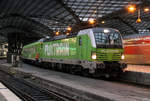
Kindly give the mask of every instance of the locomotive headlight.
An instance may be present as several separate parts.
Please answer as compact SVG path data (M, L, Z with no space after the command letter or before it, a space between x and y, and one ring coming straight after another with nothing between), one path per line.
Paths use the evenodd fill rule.
M93 52L91 58L95 60L97 57L95 52Z
M125 58L125 57L122 53L121 59L124 60Z

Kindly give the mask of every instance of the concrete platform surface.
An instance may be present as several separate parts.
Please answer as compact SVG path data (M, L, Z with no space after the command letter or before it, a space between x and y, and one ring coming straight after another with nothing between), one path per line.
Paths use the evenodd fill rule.
M11 91L5 86L1 83L0 84L0 101L23 101L18 97Z
M0 101L7 101L5 97L0 93Z
M51 81L56 83L59 84L64 85L61 87L65 86L70 87L75 89L93 94L99 96L110 99L114 101L150 101L150 88L146 88L132 85L128 84L115 82L109 81L100 80L96 79L83 77L74 75L72 75L65 73L48 70L47 69L37 68L37 67L25 64L22 64L22 67L18 68L12 68L18 71L27 73L32 75L33 76L41 78L45 80ZM4 67L4 65L8 67L11 65L7 64L2 64ZM97 101L99 101L98 99ZM105 101L107 101L106 99Z

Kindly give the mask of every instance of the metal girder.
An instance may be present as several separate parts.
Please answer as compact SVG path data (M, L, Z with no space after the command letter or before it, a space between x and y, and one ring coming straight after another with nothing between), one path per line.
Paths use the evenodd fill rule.
M65 4L64 4L62 0L56 0L56 2L57 2L65 8L73 17L79 25L82 24L81 20L79 18L72 9Z
M3 36L0 34L0 44L7 41L7 38Z
M47 20L47 22L51 21L52 22L53 21L55 23L59 23L65 25L69 24L68 23L68 20L62 20L56 17L51 18L53 17L45 17L47 16L43 17L41 16L43 15L40 15L36 16L30 16L34 18L31 19L37 19L42 21L46 20L45 21ZM41 18L40 19L40 17L41 17Z
M138 30L133 26L124 20L120 17L117 17L115 18L122 22L127 26L131 28L135 33L138 33Z
M120 16L122 14L126 13L127 15L127 11L124 7L124 9L118 10L109 14L102 16L104 17L99 18L99 20L107 19ZM136 5L136 8L139 9L149 5L150 7L150 1L146 0L141 0L141 2L141 3ZM136 0L139 1L140 1L140 0Z
M28 18L17 14L11 14L9 15L5 15L1 17L0 16L0 21L2 21L6 20L7 22L7 19L12 18L16 18L17 16L19 20L20 18L20 23L15 23L14 27L15 26L18 26L19 29L19 27L27 27L25 25L27 25L29 26L28 27L27 29L31 29L32 31L33 29L38 31L35 32L39 31L37 34L43 35L43 33L46 35L50 33L51 32L53 31L49 29L48 26L46 26L38 22L33 20L33 19ZM24 26L23 25L22 22L26 23L25 24ZM11 22L10 24L12 24ZM7 24L6 25L7 27ZM32 26L32 29L31 28Z
M125 7L126 6L130 4L136 4L136 7L139 9L146 6L150 6L150 1L149 0L30 0L30 1L22 0L20 1L20 0L12 1L12 0L2 0L0 1L0 21L2 21L2 23L0 25L2 25L2 27L8 26L7 25L14 25L15 27L22 28L27 28L28 30L31 30L36 33L44 36L44 35L50 35L50 33L54 32L52 30L56 30L56 29L65 29L66 26L71 26L73 29L72 29L72 33L73 31L76 31L84 28L89 28L90 26L88 25L89 24L83 21L88 21L89 18L95 18L98 19L99 25L101 20L106 19L116 19L117 18L121 24L122 23L123 25L127 26L128 30L131 30L131 32L137 32L138 28L141 28L141 25L144 25L144 23L143 24L136 24L130 21L136 20L137 12L136 11L134 15L129 14L126 12ZM144 21L147 21L146 23L149 23L150 17L148 16L148 14L146 16L141 12L142 22L144 18ZM44 19L48 21L49 19L50 23L44 23ZM40 20L35 20L36 18ZM108 23L114 25L112 23ZM2 24L2 23L5 23L5 24ZM49 28L53 29L51 30ZM96 13L94 13L96 11ZM18 17L17 19L16 17ZM29 27L28 25L30 25ZM26 26L28 26L28 28ZM117 27L119 29L119 27ZM12 18L12 19L9 19Z
M131 15L130 12L129 14L125 8L120 10L119 10L103 16L104 17L102 17L97 20L102 21L103 21L103 20L107 22L107 20L117 19L121 22L123 23L130 28L136 33L138 33L138 29L136 29L138 25L139 25L141 24L135 25L136 24L132 25L132 23L128 23L129 20L132 20L130 21L135 20L136 22L137 18L137 17L136 13L135 15ZM141 0L141 3L136 5L136 8L139 9L140 9L146 6L150 6L150 1L146 0ZM150 21L150 18L148 17L142 16L142 15L141 13L142 19L144 19L144 21ZM128 20L128 21L125 20L129 19ZM138 1L140 0L136 0Z
M30 35L30 37L35 36L41 38L42 36L37 35L34 31L22 28L14 27L16 26L7 26L0 28L0 32L3 33L7 33L5 34L10 33L14 33L15 32L16 34L18 30L18 33L23 33L28 35L29 33ZM7 36L8 35L4 36L7 37ZM4 32L5 31L7 32ZM32 35L31 36L31 34L32 34Z
M150 1L148 0L140 0L143 2L141 6L144 7L145 6L149 6L150 5Z
M35 24L44 28L44 29L48 30L50 29L46 26L40 23L29 18L28 17L17 14L8 14L10 15L5 15L1 17L0 16L0 20L6 19L12 17L18 17L24 20L31 22L33 24Z

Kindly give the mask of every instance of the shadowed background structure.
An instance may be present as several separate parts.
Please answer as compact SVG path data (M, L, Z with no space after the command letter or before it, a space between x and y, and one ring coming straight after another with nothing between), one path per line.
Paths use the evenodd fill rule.
M70 35L75 34L79 30L86 28L97 26L104 27L109 27L118 29L121 33L124 36L141 32L149 31L150 27L150 12L145 12L142 10L146 7L150 7L150 1L148 0L27 0L1 0L0 3L0 43L7 42L8 42L9 46L9 48L8 46L9 52L15 53L17 48L18 49L24 45L35 41L43 37L47 36L51 37L55 36L55 32L59 31L61 35L62 34L65 34L68 26L72 28L70 32L69 33ZM127 6L129 6L130 5L136 5L136 11L132 13L131 13L127 11ZM95 25L91 25L87 22L91 19L95 19L96 21ZM136 21L138 17L138 13L140 10L140 13L141 23L136 23Z

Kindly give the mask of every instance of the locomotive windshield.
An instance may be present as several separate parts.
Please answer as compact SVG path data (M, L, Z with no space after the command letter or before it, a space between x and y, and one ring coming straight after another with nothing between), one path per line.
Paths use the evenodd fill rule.
M122 48L122 40L121 36L119 32L114 30L105 30L101 31L93 31L94 33L94 35L97 47L101 47L116 48Z

